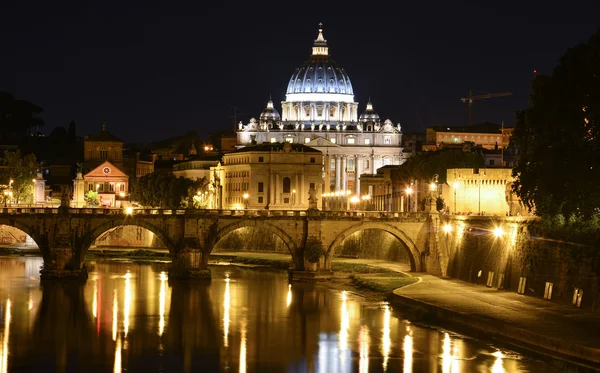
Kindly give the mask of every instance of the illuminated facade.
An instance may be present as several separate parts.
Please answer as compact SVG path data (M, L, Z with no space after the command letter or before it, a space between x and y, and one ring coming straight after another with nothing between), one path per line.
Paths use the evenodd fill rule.
M293 73L286 90L286 100L281 103L281 115L274 106L273 101L269 100L266 108L257 120L253 118L246 124L239 122L237 130L237 141L240 146L268 143L287 143L304 144L322 152L324 171L320 184L324 193L348 191L358 194L360 190L359 174L375 174L377 169L385 165L398 165L404 163L401 145L401 128L399 124L394 125L389 119L382 122L369 99L364 112L359 117L359 104L354 99L354 92L348 74L330 58L327 43L322 34L322 28L319 28L318 36L313 45L311 57Z
M322 182L322 168L323 156L320 151L301 144L280 143L249 146L245 147L224 155L223 163L211 168L211 195L215 195L215 201L211 204L211 208L230 209L308 210L309 206L309 198L311 191L320 203L320 192L317 186Z

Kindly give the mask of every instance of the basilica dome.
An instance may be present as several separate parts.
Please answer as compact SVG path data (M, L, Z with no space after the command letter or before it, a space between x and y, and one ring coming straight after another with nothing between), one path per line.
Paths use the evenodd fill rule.
M374 111L374 110L369 98L368 104L367 102L366 110L360 115L359 120L361 122L379 122L380 118L378 114Z
M294 72L289 82L286 93L288 102L293 100L297 95L300 101L305 101L306 95L311 94L346 95L345 99L335 99L331 101L345 101L352 102L354 93L349 77L345 71L341 68L329 57L327 43L322 34L322 28L319 28L319 33L317 38L314 42L312 55L303 65ZM327 97L322 97L322 101L329 101Z
M262 121L274 121L276 122L280 120L280 116L279 112L275 109L272 101L271 98L270 98L265 109L261 114L259 118L261 122Z

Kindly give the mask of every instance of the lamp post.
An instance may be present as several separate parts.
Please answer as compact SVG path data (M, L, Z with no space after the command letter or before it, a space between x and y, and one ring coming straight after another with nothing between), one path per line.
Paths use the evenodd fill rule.
M356 210L357 205L360 201L360 198L357 196L352 196L350 199L350 201L352 205L352 209L355 210Z
M248 207L248 204L249 194L244 192L243 197L245 204L245 209L249 208Z
M478 197L478 215L481 215L481 191L482 177L480 174L479 180ZM486 176L486 171L484 170L483 178L484 177Z
M408 212L412 212L411 211L410 197L413 191L411 187L410 186L406 188L407 200L407 204Z
M7 201L8 195L8 191L4 191L4 207L7 207Z
M437 189L438 177L440 177L436 174L434 174L432 178L432 180L430 184L430 189L431 193L430 200L430 212L433 212L434 194L434 193Z
M295 204L296 189L292 189L292 209Z

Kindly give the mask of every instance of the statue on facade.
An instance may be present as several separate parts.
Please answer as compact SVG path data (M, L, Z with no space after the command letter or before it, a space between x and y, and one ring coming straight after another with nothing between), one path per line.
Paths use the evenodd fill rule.
M363 131L363 127L362 124L358 123L360 124L357 124L357 130L361 132Z
M339 123L336 125L336 128L339 132L341 129L341 127Z
M311 131L314 131L315 127L315 124L313 123L311 123Z
M319 127L319 131L322 131L324 125L323 122L320 122Z
M284 126L282 123L278 123L278 128L281 130L283 130Z
M401 126L399 122L396 127L397 132L400 133L401 133Z
M327 123L326 128L327 131L331 130L330 129L330 123Z
M347 124L343 124L342 129L343 130L345 131L347 127Z
M242 130L244 126L242 121L241 120L238 124L238 129L241 130Z
M376 130L374 131L378 131L382 128L381 127L379 123L375 123L374 129Z
M296 130L298 130L300 126L299 127L299 123L296 123L294 127L295 127Z
M308 192L309 194L309 199L308 197L309 205L309 210L316 210L317 208L317 202L318 200L316 196L317 192L315 188L310 188Z

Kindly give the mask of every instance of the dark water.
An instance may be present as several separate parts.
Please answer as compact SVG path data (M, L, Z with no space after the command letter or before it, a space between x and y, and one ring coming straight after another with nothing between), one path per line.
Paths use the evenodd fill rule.
M337 372L553 372L545 363L479 341L416 325L395 316L395 312L385 304L368 302L355 295L312 285L288 285L286 274L227 267L212 267L213 279L210 284L180 283L169 284L162 264L140 264L110 261L91 262L93 270L85 286L57 281L40 285L38 273L42 258L0 257L0 372Z

